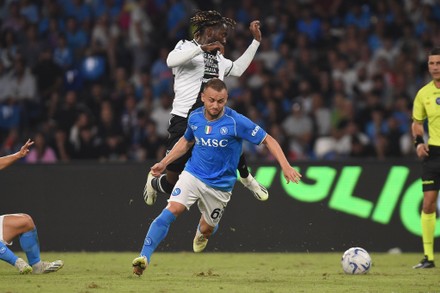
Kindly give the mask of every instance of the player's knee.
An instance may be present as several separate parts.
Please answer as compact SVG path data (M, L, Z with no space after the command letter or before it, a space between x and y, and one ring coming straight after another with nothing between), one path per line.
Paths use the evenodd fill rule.
M23 228L23 229L25 232L33 230L35 227L34 221L33 220L31 216L27 214L21 214L21 225Z
M186 210L186 207L182 204L175 202L170 201L167 206L166 209L172 213L175 217L177 217L181 214Z
M438 194L438 190L426 190L424 191L423 204L422 209L424 213L428 214L436 212Z
M433 205L423 205L423 209L422 209L425 214L430 214L436 212L436 208L435 204Z

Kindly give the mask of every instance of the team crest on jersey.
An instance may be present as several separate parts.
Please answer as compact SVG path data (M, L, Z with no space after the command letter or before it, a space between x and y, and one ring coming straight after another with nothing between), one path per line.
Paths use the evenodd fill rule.
M436 104L439 105L440 105L440 97L437 97L436 100Z
M228 128L226 127L221 127L220 132L222 135L226 135L228 132Z
M212 126L207 126L209 125L205 126L205 134L210 134L212 131Z
M171 196L172 194L172 196L176 196L180 194L181 193L181 189L179 188L175 188L172 192Z

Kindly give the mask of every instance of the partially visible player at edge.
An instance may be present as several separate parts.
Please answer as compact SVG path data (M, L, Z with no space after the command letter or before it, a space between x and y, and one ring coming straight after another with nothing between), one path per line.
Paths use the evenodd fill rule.
M419 264L415 265L413 268L417 269L434 268L434 238L436 218L437 199L440 188L440 86L440 48L433 48L429 54L428 61L428 69L431 76L432 80L418 91L413 104L413 114L412 133L416 150L417 156L423 159L422 170L423 206L421 214L422 238L423 243L424 257ZM424 121L428 119L428 129L429 137L427 145L424 141Z
M260 22L256 20L251 23L249 28L254 38L247 50L234 62L224 57L224 49L229 29L235 27L235 21L222 16L216 11L197 11L190 20L190 24L195 28L193 40L182 40L177 43L173 51L168 54L167 65L172 69L174 77L174 88L175 94L169 128L168 127L169 137L167 143L167 154L184 134L187 124L187 118L191 111L201 106L200 96L204 86L211 78L218 78L223 80L225 76L241 76L250 64L261 42ZM156 199L158 191L170 194L191 153L189 150L185 155L168 165L165 173L157 179L149 173L143 194L145 202L149 205L153 205ZM254 177L249 173L246 159L242 153L237 167L240 175L240 180L254 195L259 200L267 200L269 195L267 189L256 181Z
M264 144L279 163L287 183L291 181L298 183L301 177L300 173L291 167L277 141L259 126L246 117L226 106L228 95L225 83L217 78L212 78L206 85L202 94L202 99L204 106L193 111L189 116L186 131L167 156L150 168L153 176L159 176L167 166L192 148L192 153L168 200L168 205L151 224L147 234L139 257L133 259L133 273L140 276L151 261L151 256L159 244L166 236L172 222L181 214L197 202L201 215L193 243L193 252L200 252L204 250L210 237L216 230L226 207L231 197L232 190L236 182L236 167L242 151L242 141L246 140L256 145Z
M40 249L37 230L32 218L28 214L20 214L10 214L0 215L0 259L16 267L20 274L31 274L29 273L39 274L55 272L62 268L64 264L60 259L53 262L40 261ZM28 140L21 148L19 152L6 156L0 157L0 170L5 168L27 155L29 151L29 147L35 142ZM8 247L17 236L19 237L20 246L26 254L28 261L28 263L21 258L18 258Z

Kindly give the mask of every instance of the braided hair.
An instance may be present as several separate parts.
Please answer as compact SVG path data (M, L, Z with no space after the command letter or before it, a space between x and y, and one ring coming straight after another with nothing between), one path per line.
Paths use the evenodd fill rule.
M204 11L200 10L196 12L194 16L190 18L190 23L194 28L194 35L195 35L203 31L207 27L215 26L223 24L230 28L234 28L236 22L230 18L224 17L218 12L214 10Z

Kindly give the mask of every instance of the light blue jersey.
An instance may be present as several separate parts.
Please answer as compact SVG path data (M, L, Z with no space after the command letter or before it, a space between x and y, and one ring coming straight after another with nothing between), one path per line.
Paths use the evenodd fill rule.
M191 157L186 165L184 169L209 186L224 191L232 191L234 185L237 177L237 168L240 156L242 152L242 145L243 139L255 144L261 144L267 135L266 131L246 117L227 107L223 116L216 120L212 121L208 121L204 115L204 106L193 111L188 118L188 126L184 135L186 140L195 142Z

